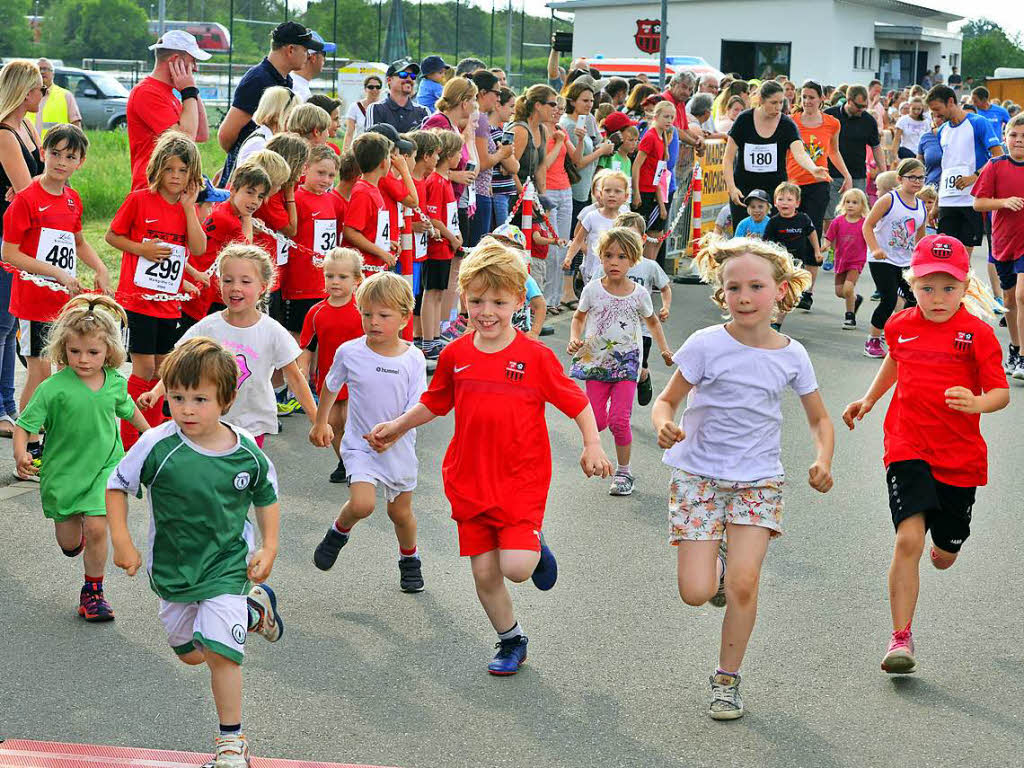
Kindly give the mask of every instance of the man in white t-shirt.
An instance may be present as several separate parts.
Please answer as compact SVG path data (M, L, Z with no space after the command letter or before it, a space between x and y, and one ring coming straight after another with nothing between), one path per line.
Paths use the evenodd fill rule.
M311 31L312 39L323 46L321 50L310 50L307 58L302 67L291 72L292 90L301 103L307 102L312 94L310 85L311 81L320 75L325 65L327 54L336 52L336 44L326 41L315 31Z

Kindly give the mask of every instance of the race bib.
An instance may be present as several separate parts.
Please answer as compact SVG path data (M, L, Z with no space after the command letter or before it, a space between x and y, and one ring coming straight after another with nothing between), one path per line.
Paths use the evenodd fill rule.
M43 227L40 232L40 236L36 254L36 258L60 269L74 277L77 273L77 253L75 237L74 233L61 230Z
M744 148L744 168L747 172L756 173L773 173L778 171L777 145L775 143L769 144L755 144L745 143Z
M322 255L325 255L337 245L337 219L314 219L314 229L313 250Z
M610 162L610 166L611 170L616 171L623 171L623 166L622 161L618 157L614 157Z
M965 176L971 175L971 170L966 166L960 165L942 169L942 173L940 181L939 195L940 199L951 198L960 198L970 195L970 191L973 185L961 190L956 188L956 183Z
M459 221L457 203L453 201L448 203L446 211L447 225L448 229L457 237L461 237L461 233L459 225Z
M476 200L477 196L474 185L470 185L467 189L468 190L467 195L468 206L471 208L476 205Z
M287 264L289 259L289 248L287 238L278 235L275 236L276 244L276 262L277 266L283 266Z
M378 211L375 244L384 251L391 252L391 228L390 215L388 209L382 209Z
M653 186L657 187L660 183L667 169L667 163L664 161L658 161L657 164L653 179Z
M163 243L171 248L171 255L157 263L139 256L134 277L135 285L143 289L173 294L178 293L182 281L186 259L186 246Z
M429 240L429 231L425 230L421 232L414 232L414 260L418 262L426 260Z

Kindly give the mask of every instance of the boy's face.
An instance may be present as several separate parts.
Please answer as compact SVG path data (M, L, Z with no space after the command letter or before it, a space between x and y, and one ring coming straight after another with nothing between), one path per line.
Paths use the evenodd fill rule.
M307 190L317 194L324 194L332 188L338 172L335 163L326 159L306 165L306 179L304 185Z
M392 164L392 159L391 154L388 154L381 163L377 170L381 172L382 174L386 174L390 172Z
M67 142L62 142L57 146L46 149L44 158L45 172L49 177L66 182L71 176L83 163L84 157L74 150L69 148Z
M439 83L443 81L445 70L441 70L436 72L431 73L424 76L428 79Z
M625 201L627 196L626 187L620 179L616 178L609 178L599 188L602 205L606 208L618 210Z
M1006 132L1006 143L1011 157L1018 162L1024 161L1024 126L1014 126L1008 128Z
M937 272L913 280L912 291L922 312L927 320L940 323L949 320L960 306L966 292L966 284L945 273Z
M340 126L340 107L333 110L330 114L330 118L331 122L329 132L331 137L336 136Z
M790 193L785 192L776 196L775 201L776 208L783 217L792 217L795 213L799 204L797 198Z
M762 221L767 214L768 210L768 205L765 201L755 199L750 202L747 207L748 213L754 221L758 222Z
M241 216L252 216L260 207L266 198L268 190L264 187L260 186L244 186L237 190L233 190L230 198L232 205L237 213Z
M383 304L368 303L364 306L359 307L362 320L362 327L369 343L384 343L396 341L402 329L408 324L409 314Z
M346 300L352 295L358 280L351 264L331 260L324 264L325 289L331 298Z
M216 384L208 379L201 379L197 388L169 387L166 398L172 418L185 436L192 440L198 440L213 433L217 428L221 417L230 407L231 403L221 404L218 400Z
M470 321L476 331L486 340L498 340L510 327L513 314L522 306L525 300L525 292L517 294L504 290L485 288L477 281L467 287L467 302Z
M185 190L188 178L188 167L179 157L171 156L164 165L159 183L159 188L168 194L173 195L181 195Z
M623 141L618 152L618 154L625 156L634 154L639 144L639 136L629 135L628 137L624 137Z

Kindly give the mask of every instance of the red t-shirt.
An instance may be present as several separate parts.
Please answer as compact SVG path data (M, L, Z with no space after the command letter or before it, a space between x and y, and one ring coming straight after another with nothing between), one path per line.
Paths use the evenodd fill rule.
M82 230L83 207L78 193L67 186L60 195L52 195L43 188L37 179L15 196L3 217L3 241L17 245L21 253L47 262L75 274L77 264L75 235ZM69 293L49 289L16 277L12 282L9 312L21 320L48 322L54 320L70 297Z
M421 262L426 260L430 242L429 231L417 232L414 231L413 237L414 247L414 261ZM427 179L416 179L414 176L413 181L416 190L419 203L419 210L426 214L426 191ZM415 222L420 220L418 215L414 215L413 220Z
M110 224L111 231L138 243L152 239L159 240L175 248L175 253L160 263L139 269L140 257L123 251L116 298L125 310L157 318L180 318L180 301L154 301L143 299L143 295L157 295L161 293L177 293L184 274L184 266L189 254L187 246L187 222L185 210L181 204L167 202L161 195L146 188L132 191L118 210Z
M182 111L182 104L175 95L172 86L148 75L131 90L126 106L126 118L132 176L131 181L133 190L147 187L146 169L154 147L160 135L179 122Z
M325 255L337 245L340 225L340 207L337 196L329 192L319 195L298 186L295 191L297 218L297 232L294 240L297 244ZM322 267L315 266L310 255L291 248L287 262L282 269L281 284L282 298L287 299L322 299L326 297Z
M970 193L976 198L991 198L1024 197L1024 163L1017 163L1007 156L992 158L983 168ZM992 212L992 247L993 257L999 261L1011 261L1024 256L1024 211L1013 211L1009 209L1001 209Z
M332 306L326 299L312 307L305 317L299 341L301 348L316 352L317 364L315 387L316 394L320 392L327 374L331 367L338 347L345 342L364 335L360 313L353 296L347 303L339 307ZM347 385L344 385L337 396L340 401L348 398Z
M197 271L206 271L213 263L223 248L234 242L245 242L241 227L241 221L229 200L214 205L210 215L204 223L204 230L207 236L207 250L203 255L191 255L189 262ZM194 319L199 320L206 316L212 303L220 301L220 288L217 276L213 275L208 286L203 287L199 295L181 304L183 313Z
M475 347L473 333L461 337L444 348L428 390L419 401L438 417L455 408L455 431L442 465L445 493L452 507L452 518L460 522L484 514L512 525L529 522L541 527L552 471L551 451L545 415L545 404L550 402L570 418L576 418L588 404L587 396L565 375L561 362L549 348L517 331L512 344L497 353L483 353Z
M391 222L383 195L378 187L360 178L353 187L351 195L344 212L344 226L353 228L371 242L386 250L391 239L389 230ZM360 249L349 240L343 238L343 245L357 249L362 253L365 274L382 271L386 265L381 259ZM384 235L388 235L386 242Z
M680 130L684 130L688 129L688 119L686 115L686 102L677 102L672 95L670 89L661 94L664 98L672 103L676 109L676 114L673 125Z
M638 151L644 151L647 156L639 172L639 188L640 192L652 193L656 191L654 179L659 161L666 161L665 143L656 130L651 126L645 133L638 146Z
M405 199L409 194L404 182L401 178L396 178L389 173L379 180L378 187L389 213L390 222L390 229L388 233L388 239L392 241L400 241L401 225L399 221L399 211L400 205L398 201Z
M987 446L979 430L980 416L951 410L945 403L945 391L954 386L964 386L977 394L1008 386L1001 362L1002 358L1000 345L991 327L962 307L947 322L937 323L925 319L919 308L914 307L893 315L886 324L885 334L889 344L889 354L897 364L897 383L884 423L885 464L917 458L928 463L936 480L957 487L975 487L987 484Z
M423 210L430 219L444 222L449 230L457 233L458 229L456 199L450 181L434 171L426 180L424 186L424 201ZM454 257L451 244L446 238L442 237L438 239L429 239L428 244L427 258L433 260L450 260ZM453 227L453 217L455 223Z
M253 216L263 222L270 230L279 231L288 226L290 220L287 209L284 203L284 192L281 191L266 199ZM253 242L268 252L277 265L280 256L277 239L254 229ZM280 267L275 273L274 280L270 290L275 291L280 288L281 271Z

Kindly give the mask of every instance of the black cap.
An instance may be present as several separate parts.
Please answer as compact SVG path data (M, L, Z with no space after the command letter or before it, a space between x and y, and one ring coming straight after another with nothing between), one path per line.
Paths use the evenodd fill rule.
M272 33L272 42L278 46L289 45L301 45L311 50L321 53L324 49L324 44L314 39L311 31L299 23L292 21L288 21L277 26Z
M419 75L420 71L420 67L416 62L411 59L406 57L392 62L388 67L386 73L386 77L390 77L399 72L407 70L412 71L415 75Z
M382 135L391 140L393 144L397 147L400 153L409 153L415 148L414 144L406 139L401 138L396 128L390 124L384 123L379 123L365 130L367 132L375 132Z
M758 200L766 203L770 205L771 201L768 195L764 190L758 189L752 189L744 198L744 203L748 204L753 200Z
M421 63L421 72L426 75L445 70L451 67L445 62L441 56L437 55L431 55L424 58Z

